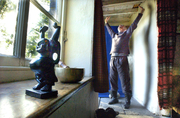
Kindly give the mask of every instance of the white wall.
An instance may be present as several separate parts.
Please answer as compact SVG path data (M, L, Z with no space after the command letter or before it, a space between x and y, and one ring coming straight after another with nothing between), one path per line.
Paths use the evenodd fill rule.
M92 74L92 47L93 35L94 15L94 0L68 0L67 5L67 20L66 24L67 36L68 41L66 42L65 43L65 52L64 59L66 64L72 68L81 67L85 68L85 76L91 76Z
M133 91L133 97L150 111L156 114L159 114L158 98L157 93L158 74L157 45L158 38L157 17L157 2L153 0L149 0L141 4L141 6L145 8L145 12L144 12L143 16L138 25L138 28L134 31L133 36L133 49L132 53L133 57L133 77L132 81ZM137 14L136 14L132 16L132 21L136 18ZM149 4L152 8L152 10L150 14L150 9L148 6Z
M81 89L76 93L67 101L60 107L47 118L94 118L95 109L96 111L98 108L98 93L96 92L94 92L93 84L94 83L90 82L88 84Z

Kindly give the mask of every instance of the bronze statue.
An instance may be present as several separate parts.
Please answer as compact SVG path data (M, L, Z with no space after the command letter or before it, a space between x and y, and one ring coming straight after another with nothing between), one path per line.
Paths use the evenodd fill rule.
M58 80L55 74L54 67L56 63L57 65L60 59L60 44L58 41L59 36L60 32L60 26L57 26L56 22L53 27L57 29L56 30L53 35L51 39L49 40L44 37L45 33L48 29L48 27L47 26L43 26L40 30L41 34L41 39L38 43L36 49L36 50L39 54L37 57L30 62L30 67L33 72L34 70L36 81L39 83L33 87L33 90L37 90L41 92L50 92L52 91L52 87Z

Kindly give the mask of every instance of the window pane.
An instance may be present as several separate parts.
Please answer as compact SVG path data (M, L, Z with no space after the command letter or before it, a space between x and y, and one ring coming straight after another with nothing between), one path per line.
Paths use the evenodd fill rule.
M0 38L1 36L0 41L0 54L13 55L14 40L15 34L16 21L17 13L18 4L18 0L1 0L0 3Z
M56 14L57 16L57 0L37 0L37 1L45 10L46 8L46 12L47 11L56 19L57 19Z
M40 31L39 33L40 27L46 26L50 28L48 30L45 34L45 38L50 39L51 35L52 37L52 32L50 24L51 26L52 24L50 19L49 21L49 18L44 14L35 6L31 3L30 4L29 14L28 25L27 37L26 50L26 58L34 58L38 54L36 50L37 43L40 41Z

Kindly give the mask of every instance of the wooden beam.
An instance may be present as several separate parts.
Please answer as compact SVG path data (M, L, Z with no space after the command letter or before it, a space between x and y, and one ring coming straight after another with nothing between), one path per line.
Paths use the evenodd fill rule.
M115 4L120 3L123 4L121 3L134 2L140 2L138 1L143 2L146 0L110 0L108 1L103 1L103 6L106 5Z
M105 5L101 8L103 8L103 11L118 10L121 9L131 9L135 7L133 6L138 6L141 2L142 1L135 1L137 2L133 2L119 3L115 4ZM136 7L136 8L137 8L138 7Z
M110 26L117 26L121 25L130 26L130 22L108 22Z
M136 8L132 9L124 9L111 11L104 11L103 14L105 16L112 16L116 15L129 14L133 14L137 12L139 10Z
M132 19L131 18L123 17L113 18L111 17L109 21L110 22L121 22L119 21L124 22L128 22ZM105 19L105 18L104 17L104 19Z

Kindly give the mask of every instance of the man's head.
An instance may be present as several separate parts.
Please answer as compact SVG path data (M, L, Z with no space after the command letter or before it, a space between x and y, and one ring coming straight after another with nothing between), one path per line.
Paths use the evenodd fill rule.
M118 28L118 32L123 32L127 30L127 27L123 25L119 25Z

